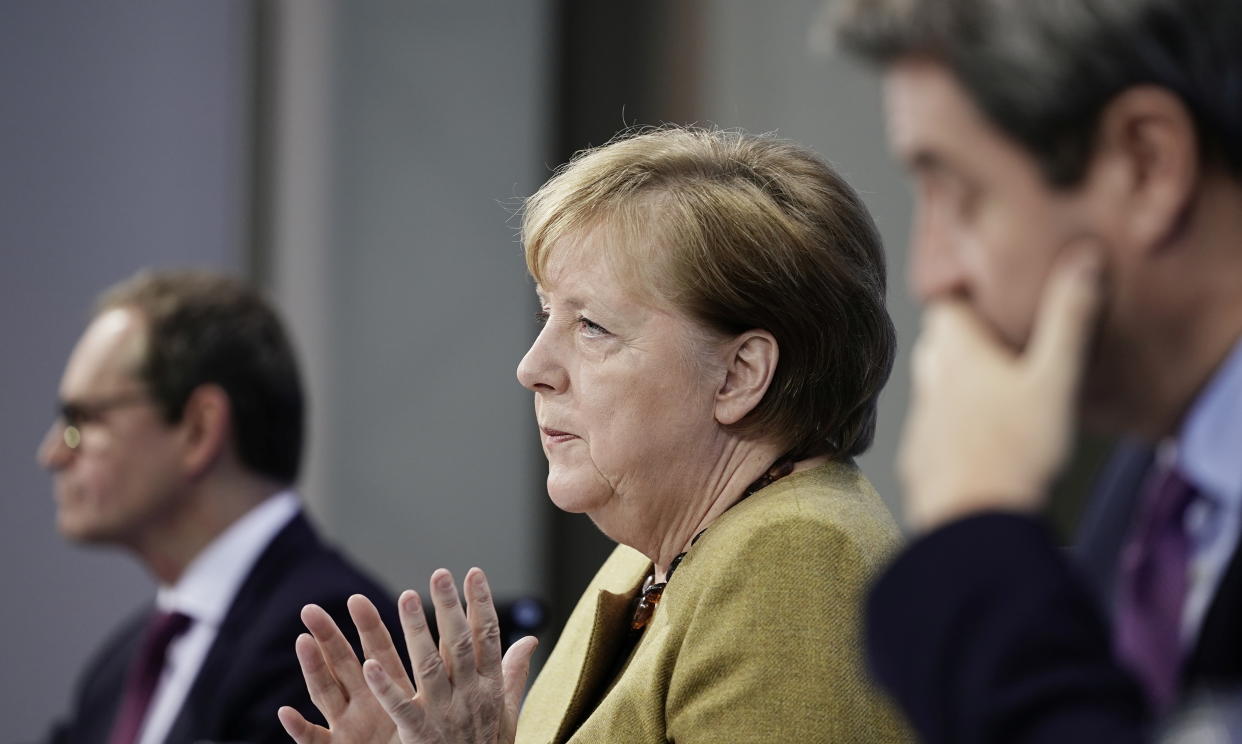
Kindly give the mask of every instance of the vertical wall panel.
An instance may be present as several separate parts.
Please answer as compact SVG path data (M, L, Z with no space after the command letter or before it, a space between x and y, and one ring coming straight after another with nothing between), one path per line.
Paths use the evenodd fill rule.
M322 146L289 146L278 170L277 260L273 279L316 366L311 375L320 399L307 494L333 535L395 588L424 588L431 570L446 565L460 576L473 564L487 569L499 597L542 591L539 556L547 505L530 394L517 384L513 370L535 334L533 288L526 275L511 210L545 178L549 15L542 2L367 2L300 5L285 17L286 46L301 48L298 34L318 35L330 27L325 56L300 57L285 84L312 76L302 65L329 70L319 89L308 87L287 102L318 123L284 111L294 129Z

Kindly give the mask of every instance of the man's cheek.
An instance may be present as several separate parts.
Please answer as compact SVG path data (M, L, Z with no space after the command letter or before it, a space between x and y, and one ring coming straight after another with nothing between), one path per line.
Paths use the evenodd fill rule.
M1019 295L1019 288L1000 285L986 295L981 294L972 304L972 308L984 326L989 330L993 340L1015 353L1019 353L1023 351L1030 337L1033 326L1036 308Z

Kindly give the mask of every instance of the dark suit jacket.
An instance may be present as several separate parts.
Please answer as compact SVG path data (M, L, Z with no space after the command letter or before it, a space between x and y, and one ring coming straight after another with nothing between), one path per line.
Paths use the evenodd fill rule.
M1137 442L1123 442L1103 472L1097 493L1086 511L1078 537L1076 551L1103 607L1111 607L1116 590L1117 565L1133 519L1142 485L1153 460L1152 449ZM1242 550L1235 549L1215 594L1210 602L1195 644L1187 658L1182 679L1183 690L1188 694L1205 690L1232 689L1242 686L1242 603Z
M974 516L947 525L913 542L873 587L867 607L867 650L874 674L904 710L923 742L950 744L1021 743L1073 744L1079 742L1126 744L1148 740L1148 720L1140 688L1113 661L1107 623L1081 572L1065 557L1042 522L1020 516L994 513Z
M347 597L358 592L373 600L395 638L401 638L395 605L389 593L321 541L303 515L298 515L275 536L241 585L165 743L170 744L195 744L199 742L289 742L275 714L280 705L292 705L313 721L323 721L311 703L294 652L294 639L305 630L298 615L305 603L318 603L331 615L357 648L346 606ZM49 744L106 744L118 708L125 676L151 608L147 607L124 624L109 640L87 668L81 680L72 717L49 736Z
M1147 740L1152 734L1138 688L1112 660L1110 627L1118 564L1153 457L1151 448L1135 442L1122 442L1104 471L1083 519L1073 558L1067 561L1046 529L1034 520L998 514L977 516L943 527L911 545L872 590L867 620L869 656L875 673L902 706L921 735L929 742L972 742L1045 741L1057 744L1081 741L1133 742ZM1242 682L1242 550L1236 550L1227 567L1183 670L1184 699L1206 690L1238 690Z

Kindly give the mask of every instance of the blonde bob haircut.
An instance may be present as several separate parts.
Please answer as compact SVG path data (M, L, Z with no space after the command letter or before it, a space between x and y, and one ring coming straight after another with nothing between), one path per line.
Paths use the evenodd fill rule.
M773 137L702 128L665 127L623 133L606 145L578 153L524 203L521 236L530 273L541 284L557 244L580 240L598 228L607 236L600 259L608 261L641 290L653 292L711 332L729 337L752 329L766 329L777 341L779 358L773 381L759 405L731 428L745 436L779 442L793 458L824 455L846 460L864 452L873 440L878 396L890 373L895 353L895 332L884 303L886 274L883 250L875 225L856 193L829 166L805 148Z

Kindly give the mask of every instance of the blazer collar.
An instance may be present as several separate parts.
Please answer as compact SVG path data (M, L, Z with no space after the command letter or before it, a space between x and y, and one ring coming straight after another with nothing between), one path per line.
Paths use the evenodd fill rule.
M609 681L608 676L616 667L618 654L626 637L631 609L639 586L632 591L625 593L615 593L601 588L596 594L592 625L586 641L585 657L580 667L569 702L557 727L553 742L565 742L590 714Z

